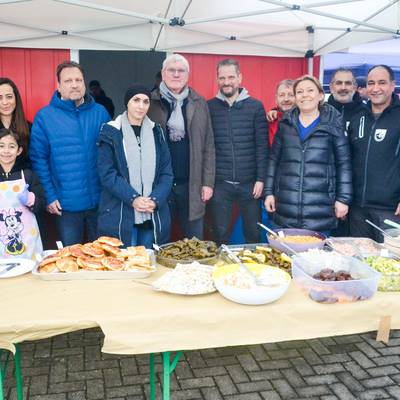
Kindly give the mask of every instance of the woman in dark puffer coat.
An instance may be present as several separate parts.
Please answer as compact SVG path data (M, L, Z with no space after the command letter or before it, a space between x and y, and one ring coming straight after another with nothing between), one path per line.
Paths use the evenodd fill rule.
M283 116L273 143L268 162L267 177L265 185L265 204L267 211L274 213L273 220L278 227L302 228L320 231L327 233L336 227L338 219L343 218L347 215L352 196L352 177L349 144L344 132L340 114L331 106L323 103L324 93L320 82L312 76L305 75L297 80L294 85L296 107Z

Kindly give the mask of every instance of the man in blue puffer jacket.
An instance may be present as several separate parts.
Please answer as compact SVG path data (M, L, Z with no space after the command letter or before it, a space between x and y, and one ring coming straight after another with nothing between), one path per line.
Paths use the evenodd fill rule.
M78 63L67 61L58 65L57 70L58 89L54 94L49 105L43 108L37 113L32 128L30 146L30 156L34 170L38 174L45 191L47 202L47 211L58 216L58 231L64 246L83 242L83 234L86 228L89 241L95 240L97 236L96 222L100 191L99 180L96 167L97 161L97 151L96 142L102 125L111 119L104 107L96 103L90 95L85 95L85 82L82 68Z

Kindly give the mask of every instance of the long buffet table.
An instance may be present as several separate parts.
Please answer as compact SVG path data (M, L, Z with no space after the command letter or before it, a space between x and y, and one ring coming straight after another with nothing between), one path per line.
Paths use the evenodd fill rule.
M130 280L99 280L43 281L32 275L28 274L20 277L0 280L0 348L15 350L14 344L29 340L41 339L72 331L100 326L105 336L102 352L121 354L160 353L168 354L168 360L163 367L169 367L169 352L174 351L285 341L356 333L377 330L382 317L391 316L391 328L400 329L400 293L378 293L370 300L351 303L333 304L319 304L311 300L292 283L287 293L277 302L261 306L247 306L230 302L217 293L197 296L183 296L153 291L152 287ZM152 277L141 281L149 283L167 270L161 267ZM164 393L164 399L170 396Z

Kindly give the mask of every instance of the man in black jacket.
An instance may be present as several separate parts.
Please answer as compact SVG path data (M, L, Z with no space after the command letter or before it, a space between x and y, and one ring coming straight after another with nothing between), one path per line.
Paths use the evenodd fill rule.
M331 79L330 86L330 90L331 94L328 99L328 103L337 109L342 115L345 125L346 130L353 115L354 115L363 108L364 104L357 90L357 83L352 71L350 69L340 68L336 70Z
M393 92L395 87L394 71L386 65L376 65L369 70L367 78L367 92L370 100L365 109L363 109L352 118L348 130L352 154L354 195L353 205L350 210L350 232L351 236L369 237L382 242L381 234L366 223L364 219L368 219L380 227L385 228L384 219L391 219L400 223L400 100Z
M256 224L260 217L261 212L259 199L263 192L266 169L268 146L268 128L265 111L261 102L249 96L246 89L240 87L242 77L237 60L227 59L220 62L217 67L217 81L219 89L217 96L208 102L213 127L216 153L216 179L211 206L213 218L215 240L219 244L228 242L230 234L230 226L233 202L237 202L243 221L245 239L247 243L255 243L259 241L259 232Z

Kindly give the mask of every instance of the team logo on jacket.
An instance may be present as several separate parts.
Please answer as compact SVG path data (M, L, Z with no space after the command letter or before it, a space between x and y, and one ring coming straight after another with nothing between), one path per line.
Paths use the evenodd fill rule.
M374 138L376 142L380 142L384 140L387 132L387 129L376 129L375 131Z

